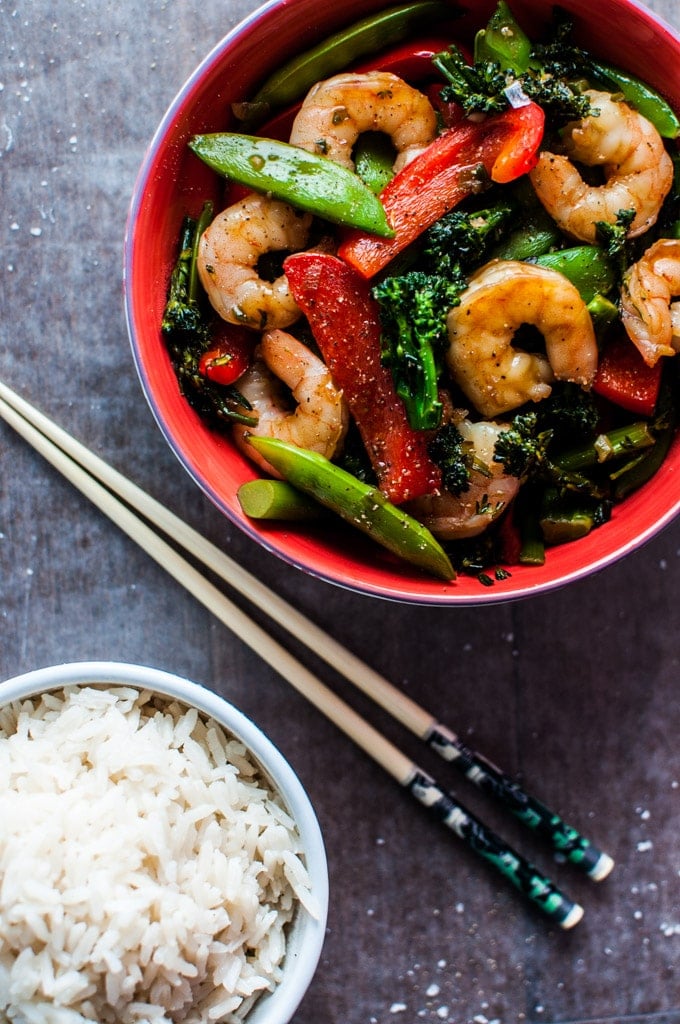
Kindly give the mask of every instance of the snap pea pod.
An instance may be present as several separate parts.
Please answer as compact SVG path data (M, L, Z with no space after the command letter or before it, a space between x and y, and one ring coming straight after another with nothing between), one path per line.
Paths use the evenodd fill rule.
M225 132L193 136L189 143L191 150L205 163L218 173L236 182L284 201L297 208L317 215L333 223L358 228L382 237L392 238L394 233L388 224L384 209L379 199L354 173L328 158L311 153L287 143L245 134Z
M285 481L270 479L255 479L242 484L237 490L237 497L242 510L249 518L290 521L302 521L318 519L323 512L319 504Z
M596 295L605 295L614 287L616 280L612 266L603 250L597 246L585 245L548 253L532 258L530 262L543 267L557 271L567 277L578 290L586 303L591 302Z
M563 242L563 237L555 222L539 203L527 177L519 179L513 187L511 197L518 207L517 225L495 245L490 254L492 258L524 260L541 255L558 246Z
M594 327L598 335L602 334L608 330L617 320L619 316L619 310L616 302L607 297L597 293L586 304Z
M354 149L353 155L355 166L355 172L375 195L379 195L394 175L393 167L395 159L395 152L394 147L389 137L382 133L376 132L366 132L361 135Z
M595 518L589 511L577 509L561 509L557 507L550 507L540 518L540 526L546 544L553 546L580 539L589 534L595 525Z
M491 257L508 260L528 260L542 255L548 252L552 246L558 244L563 237L553 221L552 225L547 224L523 226L514 230L492 250Z
M513 16L505 0L500 0L486 27L477 32L474 42L474 61L479 62L491 61L499 64L501 70L511 70L517 74L525 73L531 60L532 44Z
M245 107L249 117L266 116L271 110L291 104L302 98L316 82L344 69L355 60L406 39L416 26L436 22L451 15L451 9L438 0L417 0L412 2L388 8L376 14L370 15L330 36L314 47L295 57L271 75Z
M654 125L661 136L665 138L674 139L680 135L680 120L666 100L655 90L639 79L613 66L595 61L591 61L592 76L610 92L619 92L648 120Z
M388 501L378 489L361 481L319 454L276 439L250 435L248 441L288 482L314 498L403 560L437 577L448 581L455 578L455 572L447 555L428 529L415 519Z

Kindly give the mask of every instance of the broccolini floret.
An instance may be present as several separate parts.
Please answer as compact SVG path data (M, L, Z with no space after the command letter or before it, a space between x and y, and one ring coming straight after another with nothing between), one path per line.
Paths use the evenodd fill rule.
M465 440L453 422L442 425L428 445L428 452L433 462L441 468L443 486L454 495L459 495L468 490L470 485L470 477L474 461L471 444Z
M387 278L376 286L373 293L379 303L382 334L382 359L391 371L396 390L404 402L411 425L416 429L434 429L441 421L442 408L438 392L438 379L440 372L440 360L446 332L446 316L450 308L458 301L463 282L420 271L411 271L403 275Z
M397 392L404 401L410 423L416 429L434 429L440 424L442 409L437 388L446 341L446 317L451 308L459 302L460 295L467 285L465 270L480 262L495 239L499 228L511 215L511 207L504 204L492 209L471 212L453 211L428 229L423 243L422 268L386 278L374 287L373 294L379 303L382 334L382 359L391 371Z
M424 256L433 270L456 276L482 262L515 212L513 205L504 202L490 208L473 211L453 210L434 223L428 230L425 237Z
M598 221L595 226L598 241L611 261L620 284L628 266L634 261L628 239L628 232L631 224L635 217L636 212L633 208L618 210L616 222Z
M199 371L200 357L211 345L212 329L211 322L203 307L196 266L198 240L212 218L213 206L207 202L198 218L185 217L181 228L177 259L171 275L166 304L161 325L161 329L181 392L198 414L215 425L225 421L251 424L256 421L247 413L251 406L236 388L213 383Z
M533 411L516 414L507 430L501 431L496 442L494 452L494 461L502 463L507 474L523 479L536 474L546 461L548 448L553 437L551 429L541 429L537 412Z
M469 65L455 45L435 56L432 61L448 82L441 95L446 101L459 103L466 113L481 112L498 112L506 109L510 102L507 90L516 83L525 95L543 107L550 116L564 121L586 117L590 110L589 98L581 92L578 84L591 69L586 53L570 43L571 25L569 19L557 19L549 43L532 46L506 4L500 1L485 30L478 32L473 63ZM511 46L505 40L515 40Z
M599 500L606 496L606 490L599 481L562 467L551 449L554 435L552 429L543 427L542 419L535 410L518 412L512 419L508 428L500 433L494 448L494 461L502 463L506 473L523 479L548 485L564 493L572 493Z
M567 382L554 382L551 394L537 405L536 412L539 428L552 430L554 446L561 446L591 439L596 435L600 414L593 393L585 390L576 384Z
M197 342L205 341L209 334L209 327L198 299L196 263L196 245L204 226L208 223L212 216L212 204L206 203L198 220L185 216L181 227L178 256L170 278L167 300L160 329L167 338L177 334L193 335Z

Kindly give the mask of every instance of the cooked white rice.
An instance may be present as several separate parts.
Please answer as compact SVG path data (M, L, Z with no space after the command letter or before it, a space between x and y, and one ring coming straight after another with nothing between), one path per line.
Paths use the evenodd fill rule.
M286 928L300 903L315 913L295 825L239 742L194 712L127 687L90 687L69 689L0 708L0 1019L25 1024L79 1024L83 1022L233 1022L242 1020L258 996L279 982L286 945Z

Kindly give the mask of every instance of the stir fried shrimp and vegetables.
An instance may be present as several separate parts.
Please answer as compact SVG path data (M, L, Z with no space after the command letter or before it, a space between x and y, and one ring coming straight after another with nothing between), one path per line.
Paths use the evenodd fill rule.
M288 64L233 109L244 130L194 136L189 145L194 154L225 180L222 208L207 201L197 219L185 219L162 328L186 400L217 429L230 429L238 446L266 475L243 486L245 514L307 518L318 508L322 529L329 509L423 572L448 580L465 571L490 584L506 577L515 565L542 565L553 545L577 540L606 523L617 503L654 476L672 443L677 419L676 355L680 350L680 120L664 99L649 86L574 44L574 27L560 10L544 39L532 40L502 0L467 52L452 41L451 9L435 0L418 0L368 17Z

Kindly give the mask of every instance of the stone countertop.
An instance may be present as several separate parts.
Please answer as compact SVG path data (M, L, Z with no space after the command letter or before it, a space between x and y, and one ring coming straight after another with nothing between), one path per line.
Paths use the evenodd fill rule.
M585 920L570 934L550 926L413 803L390 779L94 509L0 422L0 679L55 662L109 659L149 664L188 676L229 697L262 725L299 773L313 800L325 834L331 874L331 907L323 959L294 1024L385 1024L389 1022L610 1022L680 1024L679 751L677 606L680 589L680 524L674 524L626 560L564 590L518 603L446 610L384 602L330 586L280 562L227 522L193 484L168 449L140 391L127 340L122 304L122 241L130 194L146 147L169 102L201 58L255 3L237 0L217 6L177 0L0 1L1 378L183 517L509 772L519 773L531 790L616 857L616 871L599 887L558 862L516 824L452 779L462 797L586 907ZM445 778L447 771L419 750L419 743L322 668L322 675L408 753ZM676 0L655 0L650 7L680 27Z

